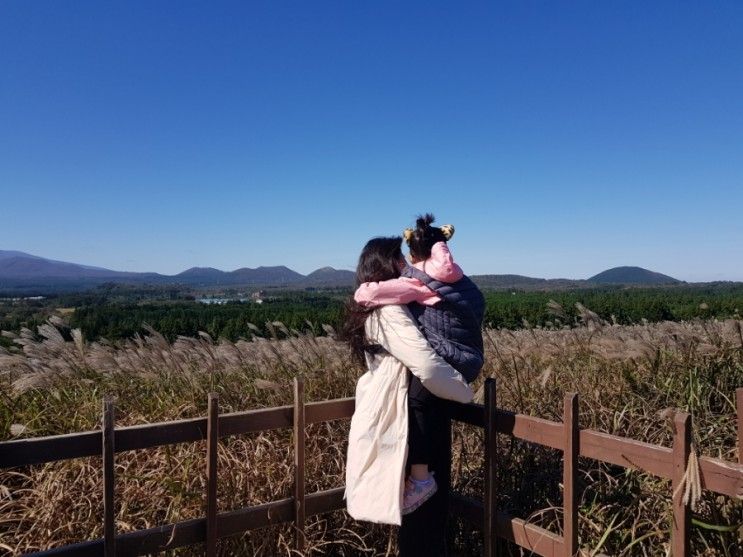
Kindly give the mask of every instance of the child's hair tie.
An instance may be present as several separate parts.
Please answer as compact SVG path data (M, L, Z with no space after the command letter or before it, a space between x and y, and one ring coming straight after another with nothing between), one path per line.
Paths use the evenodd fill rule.
M453 235L455 231L455 227L451 224L446 224L439 228L446 241L450 240ZM403 237L406 243L409 245L414 236L415 230L410 228L406 228L403 232Z
M447 241L450 240L453 235L455 231L455 230L454 226L450 224L446 224L442 226L441 225L440 229Z

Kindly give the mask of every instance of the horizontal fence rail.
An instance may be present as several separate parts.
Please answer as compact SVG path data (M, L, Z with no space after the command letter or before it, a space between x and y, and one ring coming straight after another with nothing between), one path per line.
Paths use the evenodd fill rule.
M275 524L295 523L295 547L301 551L305 543L304 523L307 517L345 508L343 487L308 494L304 494L304 438L307 424L351 418L355 406L353 398L305 403L302 379L295 381L295 400L293 405L218 415L216 396L210 398L209 417L124 427L114 427L114 406L109 400L104 403L103 430L0 442L0 469L39 464L93 456L102 457L104 465L104 538L60 547L33 554L37 556L140 555L206 542L206 552L214 554L216 540ZM495 381L486 380L486 405L448 403L451 419L485 429L486 495L482 501L452 495L451 510L484 530L486 554L495 555L495 538L503 538L544 557L574 555L577 550L577 490L575 484L578 456L643 472L672 481L675 488L681 479L689 453L690 416L682 413L676 414L674 447L669 448L578 427L578 397L573 394L565 396L563 423L501 410L495 407ZM116 453L207 440L207 516L128 533L116 533L114 523L113 460ZM216 449L218 440L229 436L286 428L294 429L295 483L294 497L221 513L216 513ZM565 452L564 495L565 538L536 525L499 511L495 505L496 433ZM698 458L702 489L736 498L743 498L743 387L736 391L739 463L707 457ZM689 555L689 509L674 496L674 520L671 526L674 557Z
M102 448L101 431L89 431L80 433L7 441L0 443L0 468L37 464L100 455ZM115 428L115 453L204 440L207 432L207 417ZM223 414L219 415L219 437L289 428L293 426L293 405ZM354 406L354 398L346 398L305 404L306 423L310 424L352 417Z
M116 547L117 555L144 555L201 543L206 540L207 521L205 517L188 520L124 534L116 535ZM293 497L218 514L216 520L218 535L220 539L268 526L291 522L293 520L294 504ZM306 515L311 516L345 508L343 498L344 488L340 487L306 495ZM104 540L98 539L31 554L28 556L103 556Z
M579 440L579 456L644 472L669 480L673 478L673 449L589 429L581 429ZM547 420L496 409L496 428L499 433L544 446L559 450L565 449L563 424ZM743 497L743 463L734 463L710 457L702 456L699 460L701 480L703 488L722 495L739 498ZM466 405L459 403L449 402L452 419L480 427L484 427L484 414L481 406L473 404ZM743 425L740 417L743 413L743 403L739 406L738 421ZM741 445L739 441L739 455Z

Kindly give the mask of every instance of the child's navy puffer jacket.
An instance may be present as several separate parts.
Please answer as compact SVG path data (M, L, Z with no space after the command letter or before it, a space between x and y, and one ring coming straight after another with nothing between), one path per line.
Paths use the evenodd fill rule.
M416 303L409 304L409 308L421 327L423 333L433 349L470 382L476 379L484 363L482 327L485 305L484 296L477 286L466 276L454 283L444 283L436 280L410 265L401 275L420 280L440 296L443 300L433 306L426 306Z

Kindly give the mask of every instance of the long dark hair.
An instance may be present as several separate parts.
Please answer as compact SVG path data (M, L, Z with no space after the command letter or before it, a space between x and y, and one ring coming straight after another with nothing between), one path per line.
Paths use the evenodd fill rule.
M440 241L448 241L441 228L431 226L435 219L432 214L428 213L417 217L416 226L407 242L413 262L424 261L430 257L433 245Z
M378 282L399 277L401 273L400 263L403 258L401 249L402 237L378 237L370 240L364 247L359 258L356 273L356 287L367 282ZM345 309L345 316L341 338L349 344L353 360L362 365L366 362L364 355L369 347L365 334L365 321L374 308L367 308L360 305L351 298L347 303Z

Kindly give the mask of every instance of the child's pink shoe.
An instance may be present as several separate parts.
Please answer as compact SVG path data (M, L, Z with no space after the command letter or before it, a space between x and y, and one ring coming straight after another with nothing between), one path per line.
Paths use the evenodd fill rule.
M437 490L437 483L431 475L427 481L418 481L409 476L406 482L403 497L402 515L409 514L418 508L435 494Z

